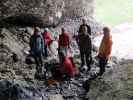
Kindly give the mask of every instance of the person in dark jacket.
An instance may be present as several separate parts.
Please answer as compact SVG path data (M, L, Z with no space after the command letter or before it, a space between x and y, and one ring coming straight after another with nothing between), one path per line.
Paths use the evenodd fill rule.
M77 42L79 47L81 59L81 69L85 64L85 59L86 61L87 66L88 68L88 72L90 69L90 65L92 62L92 56L91 52L92 48L91 36L91 32L90 27L86 24L85 23L85 19L83 19L83 24L80 26L78 35L76 39L77 39Z
M83 28L86 27L87 27L87 32L90 36L91 34L91 29L89 25L87 25L86 20L87 19L82 19L82 24L80 25L78 33L81 34L83 33Z
M37 73L39 73L41 70L43 65L42 56L44 53L44 41L42 35L40 31L40 28L39 27L35 27L34 30L34 34L31 36L30 41L30 47L31 53L35 60Z

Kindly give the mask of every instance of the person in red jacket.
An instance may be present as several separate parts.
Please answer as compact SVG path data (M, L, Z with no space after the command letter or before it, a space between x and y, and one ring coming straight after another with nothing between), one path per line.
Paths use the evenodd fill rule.
M43 36L44 42L46 46L45 45L46 48L45 49L46 53L45 51L45 57L49 56L48 55L48 53L47 49L48 49L52 52L51 48L50 50L50 45L52 42L53 41L52 38L51 34L48 30L48 28L45 28L44 31Z
M59 69L60 73L64 74L69 77L72 77L78 74L79 72L74 63L72 57L65 56L64 53L61 52L59 56L60 61L60 65Z
M61 52L64 52L65 55L67 55L67 51L70 46L70 39L68 33L65 32L67 31L63 28L60 30L62 31L60 36L59 34L59 39L58 44L59 48L58 46L59 50L59 54Z

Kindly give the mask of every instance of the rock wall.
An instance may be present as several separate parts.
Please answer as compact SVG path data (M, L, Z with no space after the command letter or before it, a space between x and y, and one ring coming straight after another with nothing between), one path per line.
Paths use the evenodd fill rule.
M30 15L34 17L36 17L45 23L53 24L54 23L58 23L62 18L67 17L77 17L88 16L92 16L93 14L94 8L93 1L95 0L1 0L0 3L0 18L4 18L18 16L20 17L24 16L23 20L26 20L26 16L24 15ZM29 21L28 19L27 21Z

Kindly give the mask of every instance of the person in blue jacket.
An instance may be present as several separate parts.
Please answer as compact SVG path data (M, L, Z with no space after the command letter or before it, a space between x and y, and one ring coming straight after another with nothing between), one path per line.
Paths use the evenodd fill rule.
M34 33L31 37L30 39L30 43L29 43L31 50L30 48L31 52L31 53L35 60L37 72L42 70L43 64L43 56L45 52L44 47L45 49L44 45L45 47L43 37L42 35L39 27L35 27L34 29Z

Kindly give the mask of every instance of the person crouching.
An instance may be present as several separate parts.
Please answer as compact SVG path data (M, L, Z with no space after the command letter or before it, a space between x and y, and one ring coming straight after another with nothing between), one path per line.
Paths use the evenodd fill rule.
M70 77L68 78L73 77L79 73L79 72L75 65L73 61L73 58L71 57L66 56L62 53L60 53L59 58L60 61L59 72L65 75L67 76L65 77Z
M30 44L30 47L31 51L30 49L31 54L35 60L36 66L37 74L41 73L43 65L43 62L42 57L44 53L44 43L42 35L40 31L40 28L39 27L35 27L34 30L34 34L31 36L29 46Z

